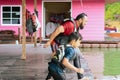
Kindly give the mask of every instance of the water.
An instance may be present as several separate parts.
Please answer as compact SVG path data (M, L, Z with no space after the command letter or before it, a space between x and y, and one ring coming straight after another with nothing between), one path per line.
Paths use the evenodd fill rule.
M120 66L119 68L120 64L120 48L82 48L80 49L87 61L94 75L95 76L99 78L103 77L104 76L119 76L120 74Z

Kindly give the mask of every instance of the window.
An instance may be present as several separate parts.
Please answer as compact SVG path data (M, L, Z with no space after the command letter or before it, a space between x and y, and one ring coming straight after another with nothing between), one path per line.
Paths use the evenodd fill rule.
M10 5L3 5L5 6L1 6L1 24L3 25L7 25L12 26L10 25L14 26L13 25L17 26L21 25L21 18L22 20L21 15L22 17L21 12L21 6L16 5L18 6L12 5L8 6Z

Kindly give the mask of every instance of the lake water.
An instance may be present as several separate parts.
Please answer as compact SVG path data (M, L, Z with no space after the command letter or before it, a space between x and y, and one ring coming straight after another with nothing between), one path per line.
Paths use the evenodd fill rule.
M105 76L115 76L120 75L120 66L119 68L120 64L120 48L82 48L80 49L88 63L90 68L94 75L95 76L99 78Z

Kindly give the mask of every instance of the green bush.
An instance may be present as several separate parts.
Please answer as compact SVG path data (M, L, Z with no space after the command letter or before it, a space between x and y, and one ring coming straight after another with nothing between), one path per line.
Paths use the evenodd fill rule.
M117 3L110 4L106 4L105 9L105 20L115 20L115 15L119 15L120 17L120 2L115 2Z

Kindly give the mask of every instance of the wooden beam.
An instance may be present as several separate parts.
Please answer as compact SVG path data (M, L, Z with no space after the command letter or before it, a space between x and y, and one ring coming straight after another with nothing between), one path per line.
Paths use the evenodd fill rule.
M38 31L34 32L34 47L37 47L37 32ZM34 0L34 9L37 10L37 0Z
M42 35L41 30L42 28L40 26L39 33L40 31L39 36L39 42L41 45L42 39L41 33Z
M21 36L20 27L18 27L18 33L19 43L23 42L21 40Z
M26 57L26 24L25 26L26 22L26 0L22 0L22 54L21 59L24 59L25 61Z

